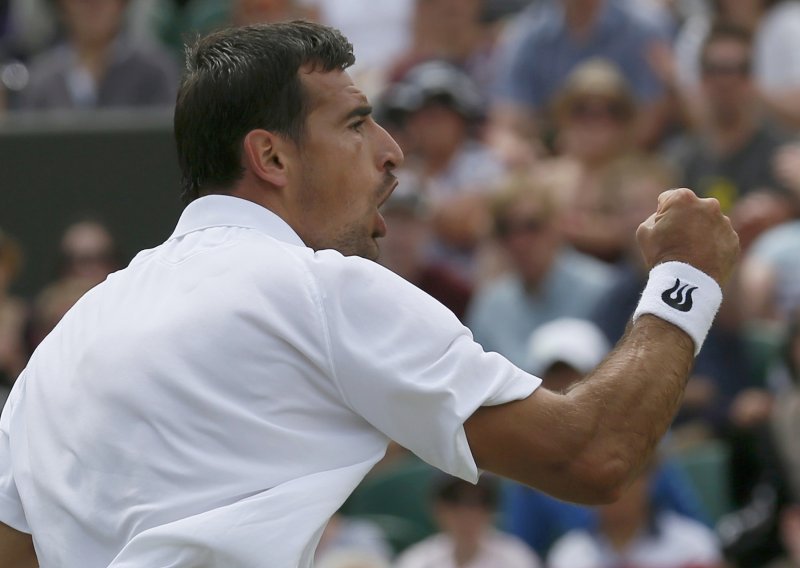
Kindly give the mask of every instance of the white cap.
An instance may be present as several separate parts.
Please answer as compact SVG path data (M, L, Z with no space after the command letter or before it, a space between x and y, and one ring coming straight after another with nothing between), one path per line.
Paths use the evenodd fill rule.
M560 318L542 325L533 332L528 341L524 369L536 375L542 375L555 363L562 362L585 374L592 370L600 363L610 350L610 344L598 327L591 321L573 318Z

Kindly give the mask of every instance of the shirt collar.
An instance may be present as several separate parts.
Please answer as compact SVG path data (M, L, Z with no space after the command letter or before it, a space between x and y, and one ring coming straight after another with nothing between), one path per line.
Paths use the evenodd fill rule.
M281 218L269 209L250 201L241 198L225 195L214 194L201 197L191 202L184 210L170 239L177 238L191 232L211 227L228 226L233 226L253 229L281 241L292 245L305 247L304 243L293 229Z

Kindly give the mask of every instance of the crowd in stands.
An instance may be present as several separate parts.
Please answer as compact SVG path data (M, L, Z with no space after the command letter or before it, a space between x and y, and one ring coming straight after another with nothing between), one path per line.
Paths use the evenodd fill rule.
M350 73L374 103L375 117L397 140L406 154L398 188L383 209L389 228L380 261L445 304L469 327L480 344L544 379L544 388L560 391L585 378L623 334L648 276L635 242L636 227L655 209L657 194L671 187L688 186L701 196L717 198L741 236L742 258L689 382L683 405L657 458L617 504L591 509L558 502L531 489L488 477L474 486L427 471L401 448L393 448L367 480L393 494L386 505L349 502L331 522L319 549L318 566L332 568L402 567L703 568L800 568L800 125L800 0L0 0L0 114L88 112L94 109L169 108L179 87L183 42L225 26L306 18L339 27L354 45L357 62ZM25 244L3 231L0 211L0 403L35 348L81 295L127 261L116 250L113 231L94 219L81 219L64 231L53 281L30 298L15 295L14 282L24 268Z

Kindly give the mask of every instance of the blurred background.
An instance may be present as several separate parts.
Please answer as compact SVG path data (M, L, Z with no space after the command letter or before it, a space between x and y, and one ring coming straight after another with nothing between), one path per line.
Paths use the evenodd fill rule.
M318 564L324 568L545 566L575 568L800 567L800 0L0 0L0 403L34 349L81 294L169 235L181 210L171 119L185 42L221 27L304 18L338 27L353 42L357 61L350 74L375 105L376 118L398 140L406 155L398 189L384 207L389 228L380 261L448 306L471 330L479 343L544 379L545 388L561 391L587 374L623 334L647 277L634 241L635 227L654 210L659 191L679 185L718 199L740 233L743 254L719 316L697 361L681 410L656 460L617 505L592 509L557 502L530 489L488 477L476 487L443 477L402 449L394 446L332 521L320 545Z

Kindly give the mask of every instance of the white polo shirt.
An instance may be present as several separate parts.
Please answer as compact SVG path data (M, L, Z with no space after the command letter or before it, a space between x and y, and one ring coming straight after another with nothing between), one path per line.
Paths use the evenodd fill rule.
M217 195L200 198L186 208L173 235L162 246L139 253L130 265L85 295L41 345L13 389L0 421L0 521L32 535L42 568L308 567L324 524L382 455L392 438L430 463L454 475L474 481L478 475L462 423L481 405L496 405L529 396L540 383L498 355L484 352L452 313L415 287L373 262L328 251L314 253L276 214L243 199Z

